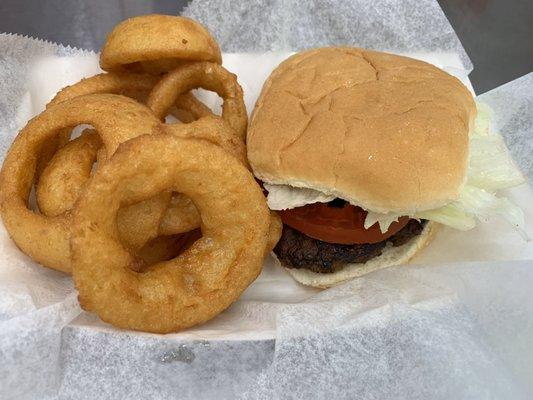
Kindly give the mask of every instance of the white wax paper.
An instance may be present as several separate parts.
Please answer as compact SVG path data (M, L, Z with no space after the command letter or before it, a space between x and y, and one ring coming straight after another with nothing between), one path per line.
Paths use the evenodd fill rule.
M184 9L183 14L204 23L215 35L224 52L254 52L298 50L307 48L334 45L348 45L400 53L428 52L435 53L455 53L460 59L464 70L471 72L472 64L448 20L437 2L433 0L317 0L310 1L289 0L194 0Z
M532 398L533 346L532 247L502 221L494 220L466 233L443 229L435 241L414 262L422 264L380 271L333 289L322 292L299 285L268 258L261 276L230 309L205 325L178 334L156 335L122 331L102 323L96 316L81 311L76 301L76 294L69 276L38 266L18 250L0 224L0 398L77 399L133 398L137 399L262 398L400 398ZM0 35L0 86L3 95L0 101L0 160L19 128L40 111L60 87L97 72L97 55L14 35ZM498 115L498 125L506 139L520 137L512 149L531 145L531 94L533 83L530 75L503 88L506 101L499 101L498 88L487 97ZM261 54L226 54L225 65L238 75L244 90L249 111L269 71L288 55L284 52ZM463 58L456 53L424 53L421 48L416 56L426 59L466 80ZM527 185L511 190L511 195L526 213L527 228L532 236L533 194ZM514 151L519 164L526 167L531 155Z
M316 295L303 303L282 307L277 318L278 329L273 363L241 398L318 399L530 399L533 393L533 298L531 291L533 272L531 261L516 262L447 264L403 267L382 270Z
M531 179L533 178L533 92L531 89L533 86L533 71L520 79L515 80L483 94L479 96L479 100L487 104L495 110L502 109L511 109L516 111L513 113L495 113L494 118L495 126L502 135L515 160L516 160L524 173Z

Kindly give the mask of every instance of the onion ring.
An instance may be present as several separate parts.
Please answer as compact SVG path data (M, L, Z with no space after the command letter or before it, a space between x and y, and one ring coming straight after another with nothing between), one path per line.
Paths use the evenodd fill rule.
M147 135L125 142L111 158L95 172L75 208L71 244L74 281L79 292L79 302L85 310L97 313L101 319L118 327L160 333L178 331L209 320L231 305L260 272L266 248L270 221L268 208L262 192L251 173L240 162L218 147L203 141L179 138L173 135ZM202 237L177 258L153 265L144 273L137 273L128 268L141 262L119 242L115 221L121 203L137 202L154 196L163 189L183 193L194 201L202 217Z
M157 237L149 242L140 249L136 251L137 255L144 260L147 265L151 265L163 261L167 261L175 257L182 252L198 239L202 236L199 228L190 232L174 235Z
M187 232L200 226L200 218L192 202L187 202L182 199L181 203L170 202L170 193L166 193L168 197L160 195L156 198L147 200L121 209L118 214L117 223L121 238L134 249L143 246L148 239L161 235L169 235ZM243 142L235 137L234 133L223 120L215 116L208 116L188 124L165 124L166 130L170 135L183 138L193 138L212 143L220 147L239 160L243 165L248 166L245 146ZM156 225L154 221L161 221Z
M93 134L83 139L74 139L72 144L66 145L57 151L55 156L56 160L38 171L39 182L42 178L45 182L37 185L37 203L42 213L49 216L55 216L72 208L76 199L75 194L81 192L83 184L90 174L91 168L96 160L96 153L91 150L99 143L97 134ZM147 74L125 73L104 73L83 80L73 85L62 88L46 107L83 95L101 93L120 94L144 102L159 78ZM180 108L191 113L194 117L207 116L212 114L208 108L191 94L187 93L176 100ZM70 137L70 129L66 128L59 136Z
M99 141L97 135L93 134L82 139L75 139L59 150L41 174L40 181L37 187L37 203L42 213L49 216L56 216L73 208L75 202L91 172L92 166L96 159L95 147ZM93 93L116 93L144 101L152 88L159 78L146 74L124 73L108 73L98 75L81 81L60 91L51 102L50 106L78 96ZM158 224L170 200L170 194L149 200L146 204L133 205L124 209L119 218L123 239L133 248L142 247L149 239L158 235ZM213 141L222 140L219 144L231 151L235 149L236 155L245 161L245 149L233 140L229 131L220 126L214 131L207 128L207 121L203 121L200 132L213 132L209 139ZM212 114L209 109L188 92L177 100L178 106L190 112L194 116L209 118ZM185 231L179 223L168 234L181 233L199 227L187 225ZM214 136L220 135L219 140Z
M175 116L178 120L184 123L189 123L199 119L203 117L214 115L213 114L210 108L196 98L193 94L189 92L178 97L175 103L175 110L171 114Z
M84 79L73 85L67 86L57 93L51 101L47 104L47 108L52 105L81 95L99 93L107 93L122 94L144 102L147 96L159 78L146 74L123 73L121 74L101 74L88 78ZM57 151L67 143L71 134L71 129L66 128L44 145L38 157L36 180L38 182L47 165Z
M163 132L163 126L148 108L124 96L105 94L81 96L53 105L29 122L16 137L4 161L0 175L0 211L5 225L10 235L21 250L43 265L66 272L71 269L69 244L70 232L70 213L65 213L55 217L48 217L31 211L27 205L32 185L35 179L37 156L46 142L57 135L65 128L69 128L81 124L91 124L97 131L104 145L106 157L109 158L121 143L133 137L145 134L157 134Z
M213 63L205 62L195 62L183 66L168 73L155 85L147 100L147 104L160 119L164 118L179 96L194 89L201 88L216 92L223 100L222 117L233 130L237 133L238 137L244 141L247 127L247 116L242 89L238 83L235 75L231 73L221 66Z
M160 79L160 77L142 73L123 72L121 73L102 73L82 80L59 91L48 104L47 107L60 102L82 95L102 93L118 94L130 97L142 103L145 103L150 92ZM204 116L213 115L211 110L190 93L185 93L175 99L175 107L170 107L169 111L172 115L176 115L179 120L180 111L188 113L194 120Z
M186 17L163 15L146 15L128 19L117 25L108 36L100 56L100 67L106 71L121 71L130 70L147 72L158 75L182 65L184 61L208 61L221 64L221 54L219 46L206 28L197 22Z
M49 216L57 216L71 211L90 176L98 153L100 161L106 157L101 155L103 148L98 150L101 144L98 134L93 130L89 130L79 137L69 142L57 152L44 170L37 186L36 194L38 207L42 214ZM158 227L170 201L171 193L156 196L141 203L129 205L120 209L118 223L122 238L132 250L143 246L150 240L160 235ZM190 226L190 229L175 229L167 235L185 232L195 228Z
M76 139L58 150L47 166L42 172L37 185L37 203L41 212L48 216L56 216L73 208L76 200L91 172L92 166L97 158L97 153L93 149L97 144L98 138L96 134L82 140ZM148 74L126 73L104 73L83 80L60 91L49 104L49 106L77 97L89 94L102 93L120 94L144 102L148 94L159 78ZM146 204L132 205L129 221L131 225L121 224L124 235L124 239L132 250L141 247L149 240L157 236L159 223L170 200L170 193L148 200ZM190 104L201 103L189 94L195 100L189 99ZM149 209L152 213L148 217L142 218ZM139 218L134 218L132 212L138 212ZM102 161L106 157L98 157ZM127 234L135 231L134 235Z
M153 75L159 75L191 61L209 61L221 64L221 54L219 46L206 28L197 22L185 17L162 15L147 15L128 19L117 25L109 35L104 45L100 58L100 64L103 70L118 72L141 72ZM39 177L56 150L66 143L71 133L67 130L44 145L39 157L37 168L37 177ZM183 110L171 110L172 114L178 114L178 119L186 117L186 122L192 121ZM145 84L144 78L136 82L132 80L131 87ZM188 95L198 108L202 106L192 95ZM76 95L102 92L91 88L89 92L81 92ZM135 98L144 97L142 93L126 95ZM122 94L123 93L106 90L104 92ZM91 82L89 86L93 85L94 80L90 78ZM61 94L56 100L61 101Z
M73 208L77 196L82 190L83 184L89 175L96 158L91 146L81 146L81 140L74 139L74 143L59 150L42 174L43 183L37 186L37 199L40 210L46 215L55 216ZM132 205L123 209L119 214L118 223L122 238L133 249L141 247L150 239L160 235L168 235L186 232L199 226L190 223L199 220L197 212L188 216L185 214L195 207L187 207L183 210L167 209L171 194L161 195L142 204ZM176 131L178 135L203 139L221 146L248 166L244 143L236 138L233 132L222 119L213 115L203 104L190 94L178 97L180 107L189 108L192 114L201 118L196 122L186 125L170 124L168 130ZM52 105L70 98L92 92L107 93L119 93L143 100L158 78L145 74L121 73L123 74L102 74L83 80L76 84L64 89L52 100ZM170 217L163 217L166 209ZM81 149L86 149L86 154L80 153ZM159 222L164 229L158 230ZM92 155L93 162L89 162ZM66 194L70 196L61 197Z
M235 135L235 131L226 123L226 121L215 115L209 115L187 124L167 124L167 130L181 137L186 137L204 140L220 146L236 158L248 168L248 164L245 143Z
M58 151L45 170L37 187L37 197L39 208L45 215L56 216L73 208L74 204L91 172L96 156L95 147L99 141L98 136L94 134L84 135L70 142L63 148ZM170 203L170 193L160 195L146 201L121 208L117 220L120 236L130 249L136 249L146 244L150 239L163 235L171 235L186 232L199 227L200 221L198 214L192 202L185 200L181 195L181 201ZM208 116L189 124L164 125L168 133L183 137L191 137L205 140L221 146L247 166L245 147L241 140L236 139L233 132L222 119L214 116Z
M37 157L36 174L36 181L38 181L43 172L50 161L58 149L64 146L68 141L71 133L70 129L62 131L56 136L45 143L42 147L40 152Z
M70 270L68 243L70 219L68 212L52 217L37 214L30 210L26 206L32 183L35 177L35 162L42 145L66 128L85 123L92 124L101 138L105 149L105 158L108 159L120 143L144 133L165 133L171 136L192 136L189 131L195 123L184 125L171 125L163 124L144 106L126 97L109 94L96 94L76 97L70 100L57 103L29 122L16 138L5 160L0 177L1 188L0 200L4 222L13 239L24 252L43 265L66 272ZM157 212L156 217L144 218L136 218L137 223L145 223L137 229L125 229L135 240L129 243L131 248L140 247L148 241L160 235L158 230L160 221L166 210L166 203L156 197L151 205ZM138 205L123 204L127 206L138 207Z
M123 72L112 74L101 74L82 81L59 92L49 105L77 96L92 93L111 93L122 94L144 102L149 91L160 78L152 74L159 75L187 62L203 60L221 63L221 53L216 41L202 25L188 18L158 15L149 15L129 19L116 26L107 39L100 57L103 70ZM37 202L56 202L55 207L51 204L39 205L44 214L57 215L72 207L75 193L81 192L80 184L86 175L66 181L59 181L51 185L51 179L47 179L47 184L42 186ZM169 111L186 122L212 114L210 110L189 92L176 99L177 108ZM44 145L38 161L37 182L54 153L68 141L71 130L67 129ZM63 205L57 204L60 199L59 193L70 194ZM77 180L77 187L71 186L61 189L57 187L68 182L72 184ZM66 164L63 168L72 179L75 174ZM47 188L58 188L56 196L47 194ZM143 73L123 73L133 69ZM72 149L68 148L64 151L75 153ZM87 154L81 157L87 161ZM55 169L60 164L55 162ZM50 173L57 176L59 173ZM74 156L73 160L79 159Z
M47 108L55 104L80 96L90 94L105 93L118 94L130 97L140 102L145 102L147 96L159 80L158 77L147 74L139 73L124 72L122 73L103 73L87 78L85 78L74 84L66 87L59 91L48 104Z
M66 212L70 211L73 207L91 173L92 167L96 159L97 153L102 144L97 132L91 129L86 129L79 137L69 142L54 155L40 176L38 185L36 185L36 198L39 209L45 216L57 216Z
M200 226L201 222L200 216L192 200L180 193L173 193L168 207L165 212L164 216L161 221L159 228L159 234L164 235L170 235L182 232L187 232Z

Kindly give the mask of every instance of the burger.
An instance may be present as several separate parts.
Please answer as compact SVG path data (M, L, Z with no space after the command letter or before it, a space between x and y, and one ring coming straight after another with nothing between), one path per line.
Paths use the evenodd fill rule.
M377 269L405 263L428 244L441 224L466 231L495 213L503 216L520 230L523 226L523 213L505 197L498 197L495 191L522 183L524 178L509 156L501 137L490 130L490 110L476 104L470 91L456 78L428 63L402 56L349 47L329 47L309 50L292 56L280 64L266 81L253 111L247 137L248 157L255 176L263 183L270 208L279 212L283 222L283 233L274 251L277 260L300 283L318 287L328 287Z

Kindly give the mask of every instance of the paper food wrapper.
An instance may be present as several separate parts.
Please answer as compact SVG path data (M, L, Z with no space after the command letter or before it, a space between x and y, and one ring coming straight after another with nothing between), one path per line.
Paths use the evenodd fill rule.
M300 286L269 258L260 277L231 308L206 324L177 334L157 335L119 330L80 310L71 277L37 265L17 249L0 223L0 398L78 399L131 398L141 399L258 398L344 398L407 399L491 398L524 399L533 397L533 247L501 220L494 219L465 233L443 228L433 243L410 265L381 270L329 290L321 291ZM224 66L237 74L245 92L247 108L251 110L265 77L289 54L284 48L300 48L305 37L310 45L343 42L406 53L427 60L467 81L469 62L456 37L448 35L449 25L442 26L448 44L411 46L417 39L407 18L395 18L383 4L374 10L360 2L353 2L378 24L376 13L386 13L388 28L397 23L403 33L402 39L353 39L348 25L349 2L315 2L318 8L299 8L288 3L286 12L271 4L273 16L282 15L286 32L276 37L276 46L261 47L278 34L272 25L251 29L265 5L223 1L206 5L193 2L185 12L202 20L215 31L225 49L247 53L224 54ZM46 104L61 87L98 72L98 55L25 37L0 34L0 83L3 95L0 104L0 160L20 128ZM495 109L497 130L504 136L519 166L532 178L533 73L478 97ZM525 210L528 235L533 236L533 195L529 186L523 185L510 191L509 196ZM422 21L426 12L438 20L441 11L431 2L422 2L417 17ZM251 31L242 38L243 48L228 48L245 30L240 25L230 29L238 14ZM336 36L324 27L330 13L344 16ZM389 2L401 16L408 12L403 5L411 2ZM312 26L302 13L306 11L313 14ZM215 19L218 11L228 17L226 22ZM314 42L309 30L318 29ZM304 24L288 26L290 20ZM211 96L203 99L217 105ZM214 7L208 13L202 7Z

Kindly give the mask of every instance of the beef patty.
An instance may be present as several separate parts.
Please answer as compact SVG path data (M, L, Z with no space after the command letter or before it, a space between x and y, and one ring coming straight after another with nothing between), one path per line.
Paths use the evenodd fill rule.
M381 242L368 244L356 244L350 245L329 243L312 238L284 224L281 238L273 251L285 267L298 269L302 268L321 273L332 273L341 269L347 263L364 263L371 259L380 255L388 241L394 246L400 246L421 233L427 221L423 219L420 223L412 218L405 227L389 238Z

